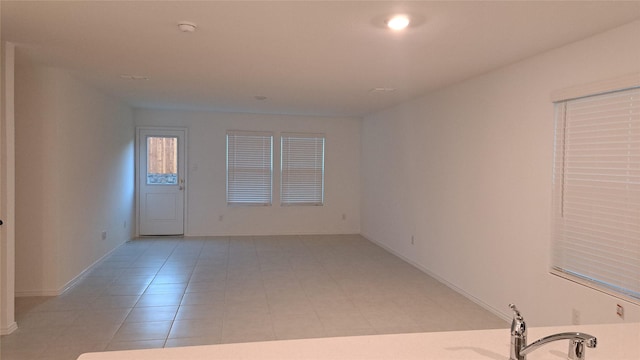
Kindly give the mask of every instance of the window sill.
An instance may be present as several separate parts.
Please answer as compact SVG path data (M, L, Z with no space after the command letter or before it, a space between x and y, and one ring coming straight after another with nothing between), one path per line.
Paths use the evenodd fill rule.
M613 297L636 305L640 305L640 299L627 294L621 293L607 287L572 274L554 269L550 269L550 274L551 274L578 284L592 289L603 293Z

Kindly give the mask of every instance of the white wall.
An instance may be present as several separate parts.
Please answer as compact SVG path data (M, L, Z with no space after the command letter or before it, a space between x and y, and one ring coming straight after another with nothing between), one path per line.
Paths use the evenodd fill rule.
M217 235L260 235L360 233L359 194L360 130L360 119L350 118L329 118L282 115L240 114L206 112L135 110L135 122L137 126L179 126L188 128L188 162L186 224L185 235L190 236ZM226 206L226 130L274 131L274 171L273 206ZM325 206L295 206L283 207L279 205L279 132L313 132L326 134L325 175ZM344 213L347 220L341 219Z
M362 127L362 234L385 246L505 317L509 316L507 303L516 302L531 325L570 324L572 308L581 312L582 323L623 321L615 316L617 302L625 306L627 321L640 320L640 307L553 276L548 273L550 245L551 187L554 117L550 94L559 89L612 78L640 71L640 21L613 30L526 60L433 93L391 109L365 117ZM411 245L410 236L415 234L415 245Z
M81 82L63 70L32 65L25 57L18 56L16 70L16 295L54 295L59 293L77 276L88 267L132 236L134 197L134 137L133 112L129 107ZM101 231L107 231L107 240L101 240Z

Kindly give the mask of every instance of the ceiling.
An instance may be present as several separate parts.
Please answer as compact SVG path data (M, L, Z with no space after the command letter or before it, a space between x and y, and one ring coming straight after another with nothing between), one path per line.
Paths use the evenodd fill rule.
M411 1L42 1L3 1L1 5L2 38L17 44L19 54L41 64L68 69L84 80L136 107L336 116L363 116L446 86L630 22L640 18L640 1ZM386 18L392 13L406 13L414 20L404 32L392 32L383 26ZM196 33L182 33L176 24L184 19L198 25ZM146 76L149 80L127 80L120 77L124 74ZM396 91L371 92L372 88L392 88Z

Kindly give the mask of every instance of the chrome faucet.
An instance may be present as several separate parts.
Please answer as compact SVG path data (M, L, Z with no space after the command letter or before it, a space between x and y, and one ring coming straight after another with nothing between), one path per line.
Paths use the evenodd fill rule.
M527 346L527 328L524 319L514 304L508 305L514 313L511 328L511 337L510 360L526 360L526 355L544 345L551 342L559 340L570 340L567 359L572 360L585 360L585 345L590 348L595 348L597 344L597 339L593 336L578 332L568 332L555 334L544 337Z

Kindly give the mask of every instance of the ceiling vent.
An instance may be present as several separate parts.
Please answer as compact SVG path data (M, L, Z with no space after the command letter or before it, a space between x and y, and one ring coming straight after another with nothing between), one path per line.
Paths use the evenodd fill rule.
M396 90L396 88L386 87L377 87L369 90L370 93L386 93L395 92Z

